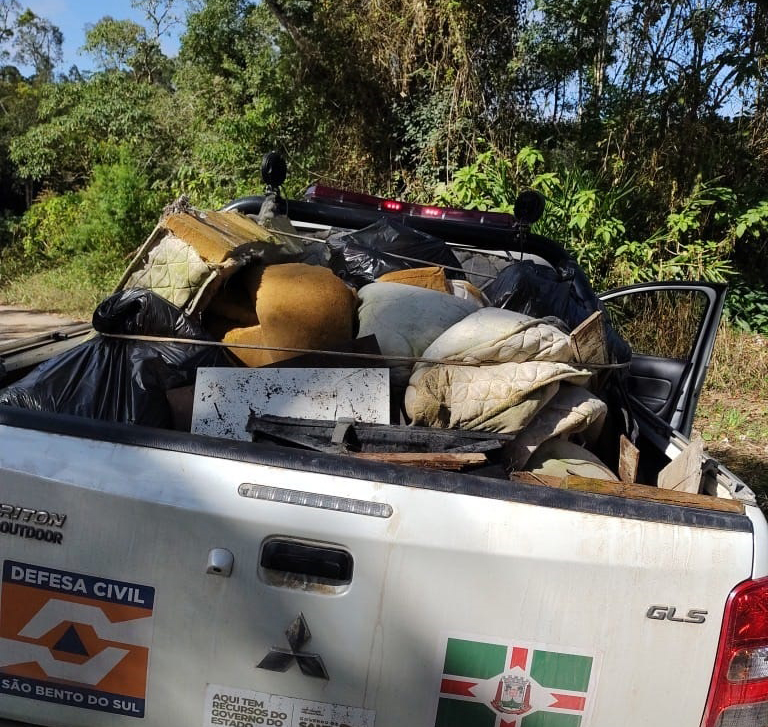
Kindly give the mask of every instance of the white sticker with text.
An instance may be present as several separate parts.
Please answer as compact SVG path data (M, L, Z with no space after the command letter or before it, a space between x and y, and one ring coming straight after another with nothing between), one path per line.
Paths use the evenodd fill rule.
M374 727L375 711L348 706L310 701L248 690L209 684L206 691L204 727Z

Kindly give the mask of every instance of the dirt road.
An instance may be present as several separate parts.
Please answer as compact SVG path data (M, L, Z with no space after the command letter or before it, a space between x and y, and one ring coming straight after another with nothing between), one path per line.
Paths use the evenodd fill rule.
M10 340L33 336L79 322L66 317L31 309L9 306L0 306L0 343Z

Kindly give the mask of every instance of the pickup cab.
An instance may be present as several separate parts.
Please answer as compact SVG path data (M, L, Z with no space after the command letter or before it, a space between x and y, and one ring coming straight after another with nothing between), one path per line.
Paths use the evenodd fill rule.
M641 465L634 484L564 479L559 486L524 478L434 470L322 452L0 406L0 725L203 727L609 727L764 727L768 720L768 527L748 486L716 462L707 461L699 492L681 493L655 486L658 472L686 452L697 400L714 343L725 291L715 284L654 283L602 295L612 321L634 348L627 379ZM457 245L513 262L526 255L556 266L568 257L561 246L523 230L511 217L411 205L319 189L287 209L297 227L360 229L384 216ZM11 384L42 359L82 342L85 332L77 330L1 346L2 386ZM632 340L637 320L657 315L659 335ZM262 197L232 202L230 210L258 213ZM675 323L674 340L662 329Z

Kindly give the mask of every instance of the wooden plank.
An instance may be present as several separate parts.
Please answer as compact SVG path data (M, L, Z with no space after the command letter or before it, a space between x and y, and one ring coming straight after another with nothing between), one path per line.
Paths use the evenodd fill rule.
M481 453L434 453L424 452L420 453L414 452L360 452L348 454L356 458L383 462L435 469L459 471L468 467L487 464L487 457Z
M542 475L527 471L515 471L510 474L510 480L519 481L529 484L549 486L550 487L560 487L562 483L562 478L548 475Z
M694 438L681 453L660 471L657 480L657 487L681 492L698 493L700 489L704 456L703 441L699 438Z
M740 501L704 495L661 489L651 486L571 476L562 479L523 472L515 472L513 478L527 483L564 489L621 497L629 499L652 501L671 505L693 507L709 510L743 514L745 511L744 504Z
M618 473L621 481L629 484L637 482L638 469L639 465L639 451L623 433L620 437L620 453L618 467Z
M570 339L572 348L575 354L576 362L585 364L590 363L603 364L608 362L607 348L601 311L596 311L587 318L572 331Z
M662 489L657 487L619 482L599 480L570 476L565 478L561 486L565 489L575 490L635 499L653 501L671 505L685 506L725 512L744 513L744 504L739 501L679 491Z

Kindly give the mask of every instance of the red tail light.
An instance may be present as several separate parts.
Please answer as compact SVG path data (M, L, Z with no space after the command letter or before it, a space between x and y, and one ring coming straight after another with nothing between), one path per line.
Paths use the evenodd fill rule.
M768 577L757 580L746 581L732 590L726 605L718 652L704 716L701 727L768 727Z

